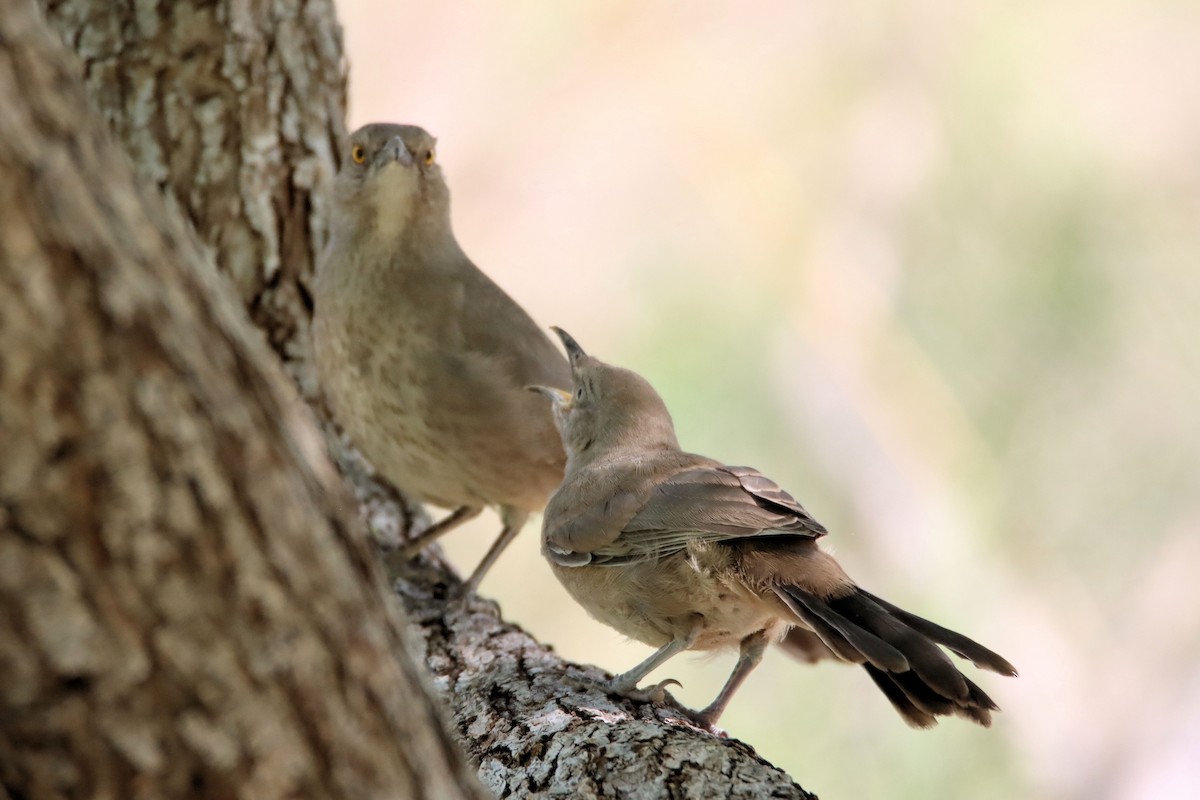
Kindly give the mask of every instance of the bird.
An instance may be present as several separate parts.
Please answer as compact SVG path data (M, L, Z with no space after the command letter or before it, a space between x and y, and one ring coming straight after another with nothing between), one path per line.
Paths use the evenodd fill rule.
M459 245L451 226L449 189L436 155L436 139L420 126L374 122L353 132L334 182L329 239L317 266L313 295L312 343L319 382L333 417L380 474L408 496L452 511L398 552L404 560L489 506L498 509L503 529L461 590L469 596L533 512L540 511L562 477L565 455L549 409L524 389L529 383L569 387L570 368L553 341L510 296L476 266Z
M595 619L657 650L647 659L609 681L605 688L615 694L663 703L673 679L639 689L642 678L680 652L739 649L737 664L717 696L705 709L686 709L689 719L712 730L740 685L760 662L767 647L787 636L787 649L807 661L830 655L860 665L908 724L919 729L934 726L940 716L956 715L987 727L998 705L952 663L942 647L984 669L1014 677L1017 671L1003 657L962 635L895 606L858 586L818 543L827 532L792 495L752 467L734 466L681 450L667 406L648 381L636 373L589 356L567 332L554 327L569 357L572 389L535 385L528 388L549 398L567 455L564 480L549 501L543 516L542 552L565 589Z

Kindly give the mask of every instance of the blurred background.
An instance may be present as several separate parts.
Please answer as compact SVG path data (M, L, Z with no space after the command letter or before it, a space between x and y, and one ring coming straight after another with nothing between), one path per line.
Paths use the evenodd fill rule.
M561 324L599 357L643 372L667 399L685 448L762 469L794 494L832 531L826 542L867 589L980 640L1016 663L1021 678L977 677L1004 709L990 731L951 718L932 731L910 731L860 669L834 664L806 667L773 652L728 709L722 725L823 797L1160 798L1200 796L1200 38L1200 5L1192 2L782 2L476 2L408 4L339 0L350 65L351 125L387 120L421 123L438 137L459 239L472 258L544 324ZM539 557L537 520L483 584L508 616L571 658L621 672L650 652L590 620L561 590ZM704 706L723 683L734 657L680 657L658 674L683 680L682 700ZM494 514L449 538L450 558L469 572L499 527Z

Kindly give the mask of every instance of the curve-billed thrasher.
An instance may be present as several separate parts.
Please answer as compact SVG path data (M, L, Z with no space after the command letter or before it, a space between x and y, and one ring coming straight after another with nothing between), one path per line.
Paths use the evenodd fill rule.
M569 366L551 341L518 304L475 266L458 245L450 224L449 192L435 155L435 139L417 126L372 123L356 131L336 180L330 241L317 270L313 338L319 377L335 417L384 478L415 499L455 510L420 536L401 553L406 557L487 506L497 506L504 526L499 537L466 583L469 594L532 513L541 509L563 474L564 454L548 407L523 389L532 382L557 387L570 386Z
M722 691L705 710L690 713L700 724L714 725L735 691L760 660L767 645L794 627L814 633L822 645L843 659L861 664L909 725L931 727L939 715L957 714L987 727L996 704L954 666L938 644L986 669L1015 676L1008 661L964 636L909 613L859 588L816 542L826 531L795 499L753 468L731 466L680 450L670 414L656 391L641 376L589 357L569 335L556 328L570 358L574 391L530 386L550 398L567 453L566 477L544 511L543 552L566 589L593 617L624 634L659 649L645 661L612 681L613 692L662 700L668 680L640 692L636 686L644 676L680 651L740 647L740 658Z

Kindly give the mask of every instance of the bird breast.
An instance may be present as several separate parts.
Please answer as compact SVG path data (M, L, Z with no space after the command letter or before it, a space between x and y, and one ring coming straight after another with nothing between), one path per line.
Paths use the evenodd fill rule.
M561 449L549 418L531 393L507 385L495 364L453 347L454 339L408 296L392 288L336 284L319 291L314 327L314 350L322 386L336 419L358 447L386 479L416 499L449 508L461 506L508 506L528 511L540 509L561 477ZM521 423L534 415L530 412L543 411L540 427Z
M690 630L697 616L702 620L701 630L691 649L704 651L736 647L742 638L772 624L779 616L773 605L739 579L732 569L728 549L719 544L695 543L686 550L658 560L620 566L595 566L567 567L551 563L556 575L571 595L596 619L623 634L651 646L660 647Z

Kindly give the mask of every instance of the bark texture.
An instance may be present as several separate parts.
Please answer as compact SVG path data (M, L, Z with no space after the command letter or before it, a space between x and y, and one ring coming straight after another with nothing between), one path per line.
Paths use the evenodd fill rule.
M480 781L499 798L548 797L657 799L662 798L780 798L816 800L785 773L759 757L749 745L700 730L672 710L605 694L598 686L613 677L596 668L569 663L516 626L504 621L495 603L475 598L466 606L447 598L456 597L462 581L433 552L407 564L392 562L393 586L402 600L410 622L408 643L425 662L452 715L454 732L478 770ZM341 465L356 490L361 510L370 522L394 534L405 512L391 488L372 482L368 466L353 456Z
M372 552L338 518L338 486L309 413L187 231L159 199L141 192L103 125L89 114L66 54L27 5L16 4L0 9L0 351L0 675L0 782L9 796L29 798L249 797L262 798L470 797L476 784L441 727L435 703L402 647L401 631Z
M253 318L311 398L314 386L307 356L307 322L312 307L306 288L325 237L326 212L322 204L344 132L345 80L340 29L330 0L217 0L213 2L156 2L116 3L105 0L46 0L43 5L49 22L80 57L85 91L125 148L139 177L163 190L169 204L179 208L211 250L220 270L230 277Z
M102 0L43 0L47 18L83 60L78 72L91 102L106 118L140 176L156 184L192 225L310 401L317 395L307 342L310 305L305 287L325 235L326 210L322 202L343 134L343 84L340 31L325 0L226 0L112 4ZM761 760L745 745L700 732L661 709L606 697L591 687L599 672L565 663L479 600L466 610L444 601L458 578L433 554L401 569L397 589L412 618L408 639L432 671L459 741L478 766L480 779L499 796L662 797L809 797L785 775ZM171 434L173 414L189 420L180 430L194 431L207 413L240 408L250 366L225 356L224 373L190 381L210 399L185 411L156 399L139 345L124 355L115 341L104 362L120 372L104 379L110 400L132 387L155 403L128 420L131 453L149 452L150 464L139 473L114 472L143 530L201 516L205 535L159 557L159 536L139 544L143 583L167 582L176 561L204 563L224 577L223 591L235 594L241 559L272 574L301 557L270 552L248 555L223 541L301 514L284 494L301 490L285 481L273 495L251 478L274 461L262 455L254 466L227 464L247 447L241 436L279 419L239 410L239 433L215 439L189 432L195 453L160 450L146 442ZM428 519L395 491L374 481L368 466L334 440L336 453L374 537L394 542ZM233 523L200 505L191 474L202 484L221 477L234 497L256 501L253 519ZM347 681L360 679L363 648L329 638L327 653L301 648ZM64 509L75 502L64 485L34 487L39 478L29 477L11 494L0 485L0 501L33 493L57 512L85 522L89 512ZM292 600L302 596L327 619L345 614L332 587L300 571ZM127 304L138 298L162 306L158 276L128 278L117 288L104 289L105 302ZM348 548L357 592L378 588L344 528L333 525L334 549ZM286 636L261 644L262 670L285 670L297 641ZM53 444L31 445L32 476L53 473ZM204 729L210 740L224 741L225 726L250 713L241 707ZM205 294L221 287L192 275L192 314ZM93 579L74 574L84 563L64 561L60 579L78 587ZM419 701L407 721L418 730L396 735L411 739L429 717ZM89 398L73 400L74 414L109 415ZM225 688L206 684L206 667L190 671L214 703ZM278 773L292 774L304 757L278 754ZM362 743L365 720L349 719L343 735ZM380 687L378 678L339 691L366 695ZM65 331L85 342L114 331L102 325L89 333ZM58 347L37 336L38 358L52 358ZM109 276L96 273L81 294L109 285ZM311 544L304 558L330 557L325 544ZM143 638L140 618L122 630L136 642ZM377 696L378 714L407 700ZM137 699L145 714L160 706L155 694ZM223 625L237 643L247 638L240 623ZM73 633L56 625L59 638L84 652ZM120 592L134 592L133 578L119 572ZM307 694L289 686L289 698L306 707ZM50 299L45 314L67 315ZM109 570L112 558L102 556L94 569ZM77 719L91 714L89 700L75 712ZM301 415L294 401L280 416ZM271 594L271 609L290 603ZM108 662L88 674L107 676ZM143 325L135 342L155 332ZM371 669L405 670L372 662ZM88 555L96 545L76 543ZM175 589L182 598L195 587ZM102 680L91 676L87 692Z
M578 666L563 661L518 628L500 621L493 606L447 614L427 582L400 583L410 612L421 623L428 664L440 689L457 697L453 705L456 731L478 769L481 781L498 797L546 796L628 798L812 798L785 774L758 757L748 745L695 729L672 711L608 696L596 688L599 681L612 678L596 668Z

